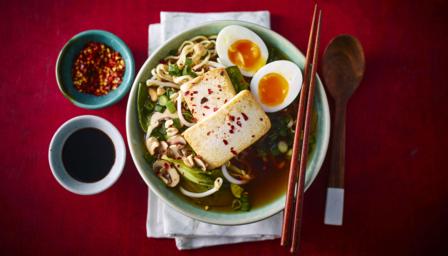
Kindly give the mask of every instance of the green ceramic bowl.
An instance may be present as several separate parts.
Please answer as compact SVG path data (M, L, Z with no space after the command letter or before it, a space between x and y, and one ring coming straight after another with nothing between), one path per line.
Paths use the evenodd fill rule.
M67 42L62 49L58 57L56 65L56 77L58 84L60 90L65 97L77 106L88 109L99 109L114 104L123 98L128 92L132 84L135 73L135 66L132 53L125 43L115 35L109 32L101 30L87 30L76 35ZM89 94L82 93L76 90L73 84L72 77L72 68L75 57L87 43L92 41L102 43L109 46L120 53L125 62L125 71L122 82L118 88L102 96L96 96Z
M154 193L158 195L162 200L175 209L184 214L198 220L214 224L229 225L245 224L258 221L274 215L284 209L285 201L285 194L270 203L257 208L253 208L247 212L221 212L207 211L190 203L173 191L165 186L151 170L151 166L146 163L143 157L145 150L144 139L144 135L139 126L136 107L138 83L145 81L151 76L150 71L158 64L159 60L168 55L170 50L177 49L180 44L185 40L197 35L206 35L217 34L220 30L226 26L234 24L244 26L250 29L259 35L268 46L273 46L282 51L287 57L298 65L303 70L305 59L303 55L295 46L282 36L266 28L251 23L236 21L218 21L205 24L186 31L172 38L154 52L147 60L139 71L132 87L128 101L126 121L127 136L129 148L134 162L142 178ZM318 77L315 98L315 106L318 113L317 138L316 148L309 157L306 175L306 188L309 187L317 175L326 155L329 138L330 128L330 118L327 99L323 86Z

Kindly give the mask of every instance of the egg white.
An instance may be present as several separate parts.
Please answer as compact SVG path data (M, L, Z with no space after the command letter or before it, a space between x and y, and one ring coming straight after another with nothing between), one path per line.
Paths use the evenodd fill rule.
M228 54L228 50L235 41L242 40L248 40L257 45L260 50L261 57L265 64L269 56L267 47L261 38L257 34L250 30L244 27L236 25L231 25L222 29L218 34L216 41L216 49L219 59L220 63L226 66L234 66L235 64L229 59ZM246 70L239 67L240 71L244 76L251 77L255 74L257 70Z
M285 108L289 105L294 101L298 95L301 89L302 83L302 73L299 67L294 63L290 61L280 60L269 63L258 70L253 77L251 81L250 88L252 93L263 108L265 112L276 112L281 110ZM259 83L262 78L266 75L271 73L276 73L280 75L287 81L288 85L288 92L283 102L278 105L274 106L270 106L266 105L261 101L259 91Z

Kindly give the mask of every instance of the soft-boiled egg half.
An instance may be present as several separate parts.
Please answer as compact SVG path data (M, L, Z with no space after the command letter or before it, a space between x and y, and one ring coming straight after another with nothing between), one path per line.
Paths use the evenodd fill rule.
M216 48L219 60L224 66L232 66L236 65L244 76L251 77L263 66L266 64L268 57L268 50L262 39L252 31L244 27L236 25L231 25L222 29L219 33L216 40Z
M251 80L250 88L255 97L263 108L265 112L276 112L285 108L292 103L299 93L302 85L302 73L298 66L290 61L280 60L269 63L258 70Z

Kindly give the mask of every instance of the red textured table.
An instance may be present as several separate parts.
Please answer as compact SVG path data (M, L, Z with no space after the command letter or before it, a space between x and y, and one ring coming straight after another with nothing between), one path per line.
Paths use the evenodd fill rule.
M77 196L63 189L53 178L48 165L47 149L52 135L63 122L78 115L92 114L107 118L125 135L125 110L127 99L109 108L93 111L77 108L65 99L58 90L54 75L55 63L59 50L72 35L87 29L105 29L120 36L132 48L138 69L147 57L147 25L159 21L159 11L223 11L268 9L272 13L272 28L287 37L301 49L305 49L312 9L312 1L226 1L216 4L211 1L186 2L176 1L108 1L1 1L0 6L1 63L0 74L1 144L0 177L0 254L77 255L158 255L175 254L198 255L288 255L287 251L279 246L279 240L216 247L178 253L173 240L146 239L145 227L147 200L147 188L128 155L124 174L110 190L95 196ZM446 255L448 238L448 173L447 166L448 127L447 42L447 1L389 1L385 0L351 1L329 1L320 1L323 11L322 50L332 37L343 32L357 36L364 45L367 64L365 79L349 104L347 120L347 144L345 222L343 227L324 226L323 219L328 163L328 157L318 177L305 196L302 254L314 255Z

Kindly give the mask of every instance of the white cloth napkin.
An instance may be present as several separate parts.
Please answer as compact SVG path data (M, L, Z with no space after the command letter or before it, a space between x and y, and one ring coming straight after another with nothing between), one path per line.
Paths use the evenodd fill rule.
M204 223L185 216L163 203L149 188L147 224L147 236L154 238L175 238L176 245L179 250L199 248L209 246L279 238L281 231L282 213L277 214L265 220L250 224L235 226L223 226ZM233 12L209 13L161 12L161 23L149 25L149 54L153 52L161 43L180 32L204 22L216 20L240 20L252 22L266 27L270 27L270 15L268 11L259 11L255 12Z

